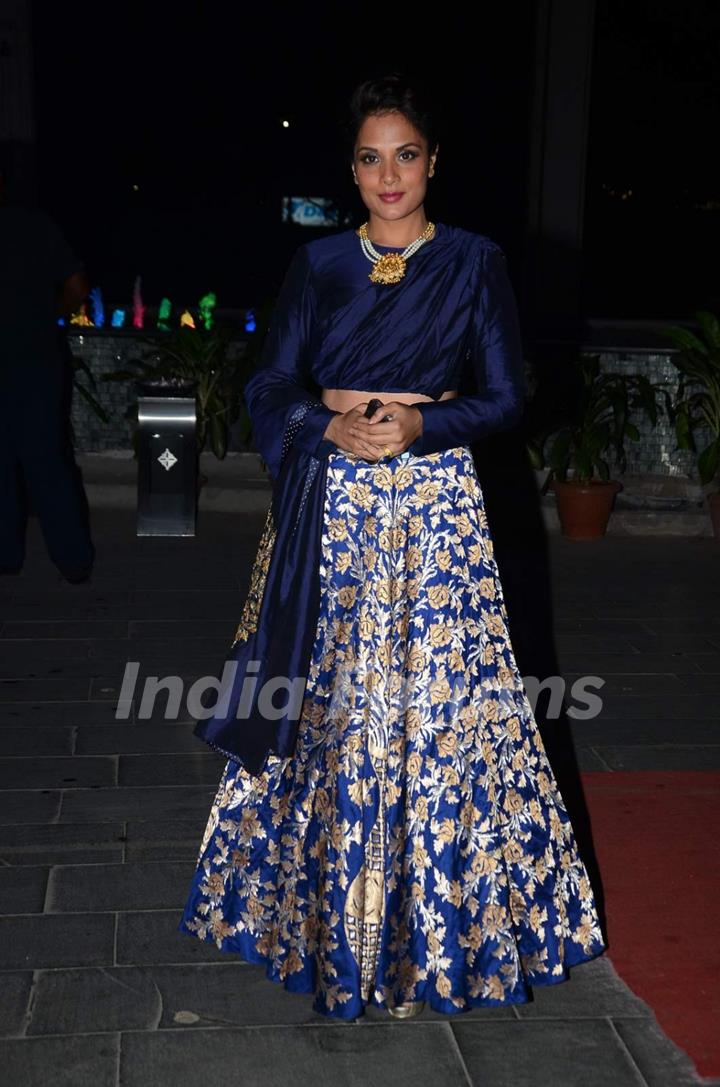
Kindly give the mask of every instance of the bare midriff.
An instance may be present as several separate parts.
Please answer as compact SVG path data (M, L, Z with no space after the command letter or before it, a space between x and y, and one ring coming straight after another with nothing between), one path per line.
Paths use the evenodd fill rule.
M338 389L323 389L322 394L322 401L330 409L344 414L361 403L366 403L373 399L378 399L384 403L397 402L405 404L412 404L420 401L431 402L433 398L423 394L377 391L369 391ZM449 390L444 392L439 399L444 400L455 398L458 394L456 390Z

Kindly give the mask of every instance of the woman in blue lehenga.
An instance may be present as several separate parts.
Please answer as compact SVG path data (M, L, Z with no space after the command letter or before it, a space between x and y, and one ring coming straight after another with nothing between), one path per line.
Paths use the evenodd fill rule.
M469 445L518 421L523 405L523 361L515 301L501 249L486 237L427 219L423 202L439 148L430 116L401 78L362 83L353 94L352 173L369 214L366 225L301 245L290 263L257 370L246 388L256 446L275 480L273 500L252 573L250 589L228 661L235 670L210 720L199 721L195 733L229 758L209 816L180 930L266 967L267 976L295 992L314 993L316 1011L352 1020L371 1002L403 1018L424 1006L452 1015L479 1006L527 1002L532 986L563 982L570 968L605 951L591 885L515 662L492 541ZM466 366L473 369L477 394L457 395Z

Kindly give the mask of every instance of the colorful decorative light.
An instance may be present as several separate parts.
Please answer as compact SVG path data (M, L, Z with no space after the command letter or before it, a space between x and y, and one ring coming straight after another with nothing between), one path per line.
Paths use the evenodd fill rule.
M244 327L246 332L252 332L256 331L256 321L255 317L254 310L250 309L251 310L246 311L245 319L245 323Z
M116 328L121 328L124 326L126 315L126 311L121 308L117 308L112 312L111 327Z
M90 298L92 309L92 319L95 327L100 328L104 327L105 321L105 315L101 289L96 286L90 293Z
M195 329L196 325L192 313L186 309L182 314L180 318L180 326Z
M92 327L93 323L87 314L86 309L86 304L82 303L77 311L70 317L70 324L83 327Z
M168 331L170 327L169 323L172 309L172 304L170 300L164 297L161 301L158 309L157 326L159 330Z
M213 312L217 302L217 298L215 292L209 292L199 300L199 310L200 320L207 331L211 329L214 323Z
M141 277L137 276L134 286L133 297L133 328L142 329L144 325L144 321L145 307L142 300L141 291Z

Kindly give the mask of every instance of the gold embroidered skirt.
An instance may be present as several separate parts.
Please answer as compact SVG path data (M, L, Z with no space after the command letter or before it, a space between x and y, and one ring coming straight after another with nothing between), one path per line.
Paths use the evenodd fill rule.
M564 981L568 968L605 951L592 891L514 659L502 592L482 498L470 451L463 447L421 457L409 455L375 465L336 454L329 458L320 575L320 609L294 756L285 760L272 755L262 775L254 778L232 761L228 762L211 810L180 930L266 967L267 977L294 991L315 994L314 1008L333 1017L355 1018L369 1001L380 1006L421 999L441 1013L459 1013L477 1006L527 1002L531 987Z

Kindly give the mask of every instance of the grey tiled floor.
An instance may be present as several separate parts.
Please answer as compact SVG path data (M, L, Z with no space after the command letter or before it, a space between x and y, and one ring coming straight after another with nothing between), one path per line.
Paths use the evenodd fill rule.
M20 579L0 578L0 1034L0 1068L15 1087L187 1087L210 1083L274 1086L391 1083L396 1087L426 1082L449 1087L551 1087L682 1087L697 1082L690 1060L662 1034L651 1011L616 975L609 955L572 970L569 983L537 990L528 1005L480 1010L453 1019L429 1013L405 1024L372 1007L357 1023L344 1024L315 1015L310 997L292 995L266 980L262 968L241 963L177 932L177 922L223 762L193 737L190 718L167 722L160 707L150 721L116 719L115 711L126 660L141 660L142 674L175 674L187 679L217 673L232 637L262 518L204 513L194 540L137 540L131 512L95 511L98 568L90 586L60 584L32 521L27 563ZM601 717L571 721L580 766L590 769L706 768L720 764L716 724L720 699L720 585L716 576L719 548L711 539L617 538L581 545L553 537L551 543L554 626L561 670L567 680L591 674L605 679Z

